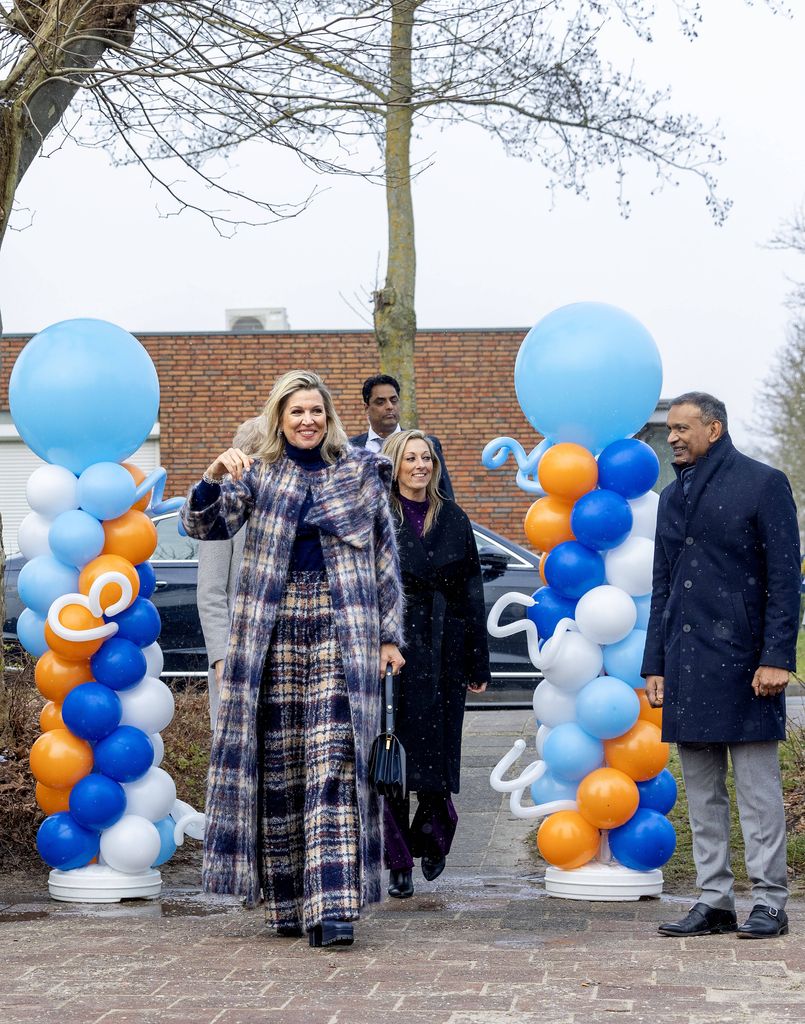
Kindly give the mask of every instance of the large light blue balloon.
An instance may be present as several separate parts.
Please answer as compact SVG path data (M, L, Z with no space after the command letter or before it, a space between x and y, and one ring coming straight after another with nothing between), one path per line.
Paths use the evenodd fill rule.
M17 635L20 643L26 651L34 657L39 658L49 649L45 637L44 631L46 619L29 608L24 608L20 613L17 620Z
M604 745L574 722L561 724L553 728L544 743L543 757L549 770L559 780L578 783L585 775L601 766L604 761Z
M41 616L46 617L51 604L59 597L71 593L76 593L78 589L79 573L75 567L66 565L51 555L44 554L35 557L23 565L19 573L17 586L19 598L22 602Z
M640 708L640 702L633 688L621 679L608 675L591 680L578 694L576 702L576 711L578 723L584 730L599 739L605 740L617 737L628 731L638 719Z
M146 350L132 335L111 323L93 319L76 319L57 323L40 332L26 344L15 362L9 382L10 409L19 433L28 446L46 461L64 466L77 474L99 461L119 462L131 456L146 439L158 413L159 388L156 370Z
M583 302L562 307L547 315L532 328L521 345L515 365L515 386L520 407L533 427L553 442L575 442L597 453L613 441L632 435L643 426L655 408L661 390L662 368L659 352L653 338L641 323L624 311L606 304Z
M618 643L604 646L603 650L604 660L604 668L607 674L623 680L635 689L645 687L645 680L641 675L641 670L646 640L646 631L639 629L635 629Z
M557 779L550 771L546 771L540 778L531 785L531 794L534 804L546 803L558 800L576 800L577 783Z
M78 480L77 495L80 508L99 520L115 519L123 515L134 504L136 487L133 477L122 465L112 462L98 462L90 466L82 472Z
M65 511L54 520L49 530L48 539L51 549L56 557L64 563L82 568L101 553L105 542L105 536L103 528L96 518L86 512L79 509Z

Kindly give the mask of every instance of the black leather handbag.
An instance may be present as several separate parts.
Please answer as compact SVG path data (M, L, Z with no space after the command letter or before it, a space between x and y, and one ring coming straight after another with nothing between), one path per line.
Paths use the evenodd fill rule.
M384 701L385 729L375 739L371 749L368 766L370 782L380 796L402 798L406 795L406 756L404 748L394 731L393 674L390 663L386 668L385 677L385 696Z

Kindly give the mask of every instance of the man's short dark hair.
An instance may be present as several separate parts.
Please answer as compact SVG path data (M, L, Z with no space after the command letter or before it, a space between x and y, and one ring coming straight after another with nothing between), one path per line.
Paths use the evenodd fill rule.
M370 401L373 388L380 385L389 385L393 387L399 397L400 393L400 383L393 377L386 374L379 374L368 378L363 382L362 389L362 393L364 404L368 405Z
M727 409L724 403L709 393L692 391L683 394L671 400L670 405L673 406L685 404L691 404L698 408L703 423L708 424L716 420L720 422L724 433L728 431Z

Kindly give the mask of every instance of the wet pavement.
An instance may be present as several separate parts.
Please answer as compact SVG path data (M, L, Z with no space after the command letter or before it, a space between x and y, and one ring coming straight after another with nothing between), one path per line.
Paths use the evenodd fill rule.
M408 901L388 900L369 909L357 926L353 948L312 950L304 940L281 939L265 927L262 910L245 911L228 900L199 893L197 864L168 865L162 898L111 905L59 904L48 900L45 873L7 877L0 886L0 1021L4 1024L252 1024L394 1024L594 1024L615 1019L656 1024L730 1024L805 1021L805 905L798 901L790 908L791 935L757 943L726 935L692 940L660 939L656 924L683 915L690 899L670 896L631 903L582 903L548 898L524 841L530 824L511 817L507 800L488 788L488 772L517 736L534 737L525 712L487 711L466 716L462 791L456 802L462 820L446 873L431 884L415 874L416 894ZM742 900L738 916L748 912L750 902Z

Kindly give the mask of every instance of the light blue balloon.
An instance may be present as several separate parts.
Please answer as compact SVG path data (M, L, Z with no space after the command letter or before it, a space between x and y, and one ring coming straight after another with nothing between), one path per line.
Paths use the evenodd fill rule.
M13 419L25 443L47 462L62 465L78 475L91 464L102 461L119 462L133 454L146 439L159 411L159 383L153 363L145 348L129 333L111 323L94 319L66 320L44 329L27 343L14 363L9 384L9 401Z
M604 668L608 675L624 680L632 688L645 688L645 680L640 673L646 640L646 632L642 629L634 629L627 637L615 644L603 646Z
M613 441L632 435L645 424L659 400L662 381L662 364L656 344L646 328L629 313L607 304L583 302L564 306L547 315L532 328L521 345L515 364L515 385L519 404L532 426L552 442L575 442L597 453Z
M78 479L77 495L80 508L99 520L115 519L124 514L135 501L136 485L132 476L121 464L110 462L98 462L85 469Z
M557 800L576 800L577 784L556 778L550 771L546 771L538 780L531 785L531 793L532 799L535 804L545 803Z
M563 723L553 728L544 743L543 757L548 768L558 780L577 783L590 772L600 767L604 761L604 751L603 744L575 723Z
M101 554L105 541L105 535L102 526L95 517L82 510L70 510L63 513L56 518L49 530L48 541L53 554L64 563L81 568Z
M21 601L41 616L46 617L51 604L59 597L65 594L78 592L79 571L73 566L67 565L50 555L39 555L24 564L19 573L17 584L18 594Z
M651 600L651 594L647 594L639 597L633 597L637 610L636 629L643 630L647 630L649 620Z
M156 860L153 862L152 867L157 867L166 862L171 858L176 851L177 847L174 837L175 821L169 816L154 822L154 824L160 835L161 844L159 853Z
M628 731L638 719L640 708L640 702L633 688L621 679L606 675L592 680L578 693L576 701L576 713L579 725L587 732L601 740L612 739Z
M17 635L20 643L28 653L37 658L41 657L49 649L44 635L45 618L29 608L24 608L17 618Z

